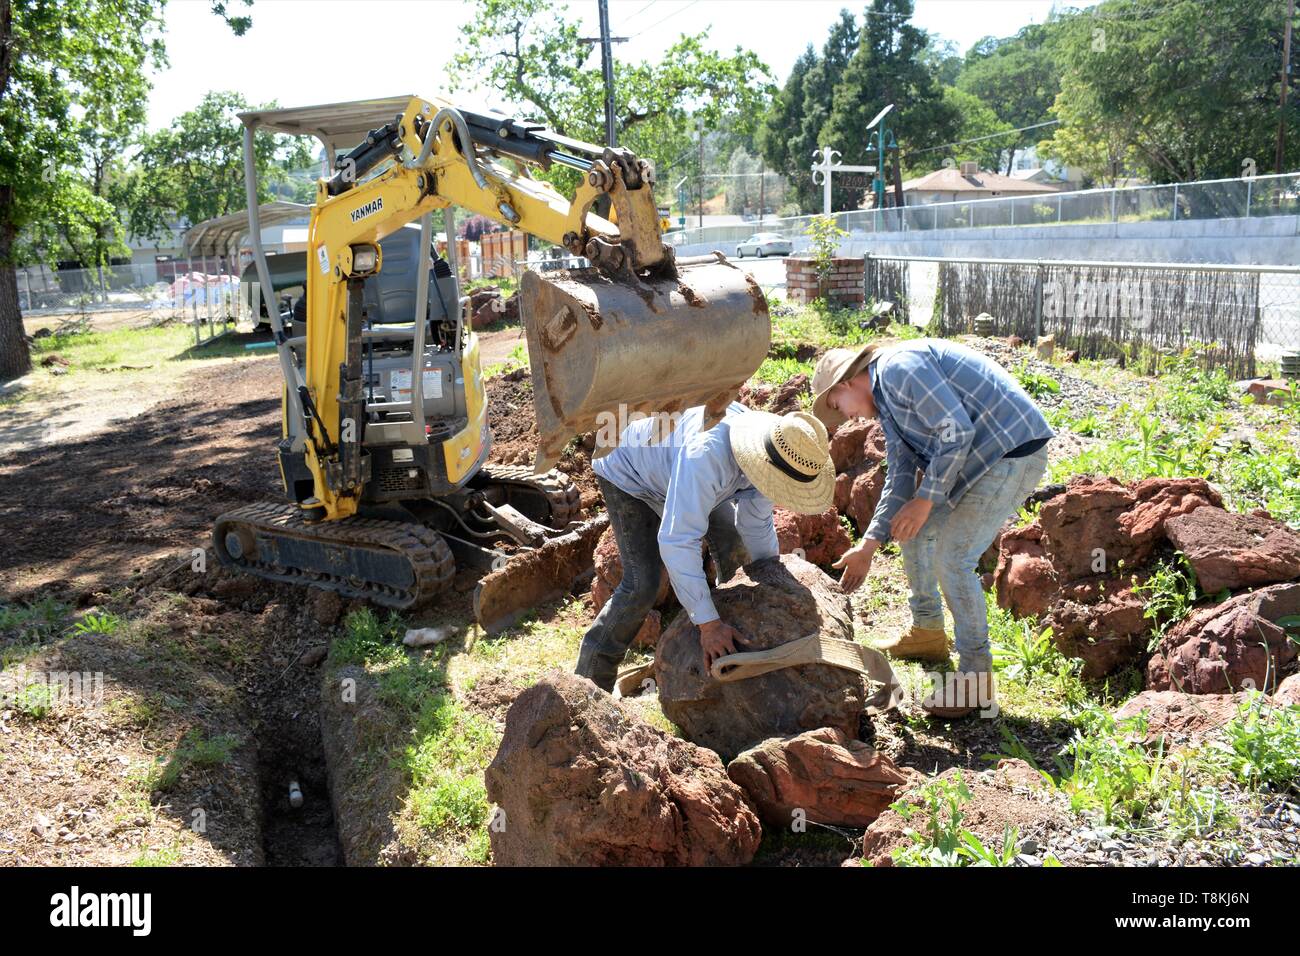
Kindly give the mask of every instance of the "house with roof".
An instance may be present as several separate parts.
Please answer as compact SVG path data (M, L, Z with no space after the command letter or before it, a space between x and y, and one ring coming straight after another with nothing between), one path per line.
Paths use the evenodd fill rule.
M994 198L1008 196L1016 197L1034 195L1052 194L1060 191L1056 186L1034 180L981 170L976 162L964 162L956 166L945 167L923 176L905 181L902 185L905 201L908 206Z

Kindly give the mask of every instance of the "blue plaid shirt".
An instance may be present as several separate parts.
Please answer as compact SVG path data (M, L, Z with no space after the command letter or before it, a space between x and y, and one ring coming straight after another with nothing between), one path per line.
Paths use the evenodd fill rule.
M955 505L969 488L1009 451L1034 440L1050 438L1055 434L1031 398L999 364L965 346L942 339L918 339L883 350L870 366L873 396L886 439L887 469L885 488L864 537L886 543L892 519L904 503L914 497ZM918 487L917 472L923 473Z

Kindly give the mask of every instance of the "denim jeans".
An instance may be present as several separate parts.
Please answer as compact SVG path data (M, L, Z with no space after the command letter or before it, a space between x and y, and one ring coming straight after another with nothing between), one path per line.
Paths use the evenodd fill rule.
M1047 448L1022 458L1004 458L994 464L984 476L972 484L956 505L937 504L917 536L900 546L911 592L910 605L916 627L943 630L944 622L942 595L954 619L954 639L961 671L991 671L992 664L985 597L977 569L978 561L1006 520L1013 515L1036 488L1047 468Z
M658 591L662 566L657 539L661 517L650 505L597 476L620 555L623 571L621 581L584 636L575 673L588 678L607 691L612 691L619 666L653 604ZM734 512L725 501L711 515L706 539L716 570L718 583L726 582L748 559L748 553L734 522Z

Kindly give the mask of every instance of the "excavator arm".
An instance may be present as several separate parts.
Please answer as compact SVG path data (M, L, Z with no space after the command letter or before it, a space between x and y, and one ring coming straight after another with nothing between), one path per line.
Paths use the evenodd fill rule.
M317 493L303 505L321 519L354 514L367 476L360 442L368 407L362 391L362 283L383 268L379 239L434 211L455 205L555 244L592 262L596 275L551 283L527 273L522 289L541 440L537 469L551 465L570 436L613 415L614 441L627 413L673 413L705 401L715 419L767 353L770 329L765 300L754 282L717 255L691 264L697 271L689 283L661 236L651 166L625 149L611 149L566 138L539 126L506 117L461 111L448 101L412 97L404 111L336 161L333 176L319 180L308 233L307 342L299 400L306 458ZM582 172L582 182L570 199L528 171L562 164ZM607 195L616 223L595 214L591 207ZM467 374L478 375L476 356Z

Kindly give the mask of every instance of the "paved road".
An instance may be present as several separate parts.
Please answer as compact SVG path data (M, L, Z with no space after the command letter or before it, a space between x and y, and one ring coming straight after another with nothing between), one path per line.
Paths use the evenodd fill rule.
M785 288L785 257L772 257L761 259L747 257L743 259L731 259L737 266L754 276L766 293L770 294L774 292L784 298Z

